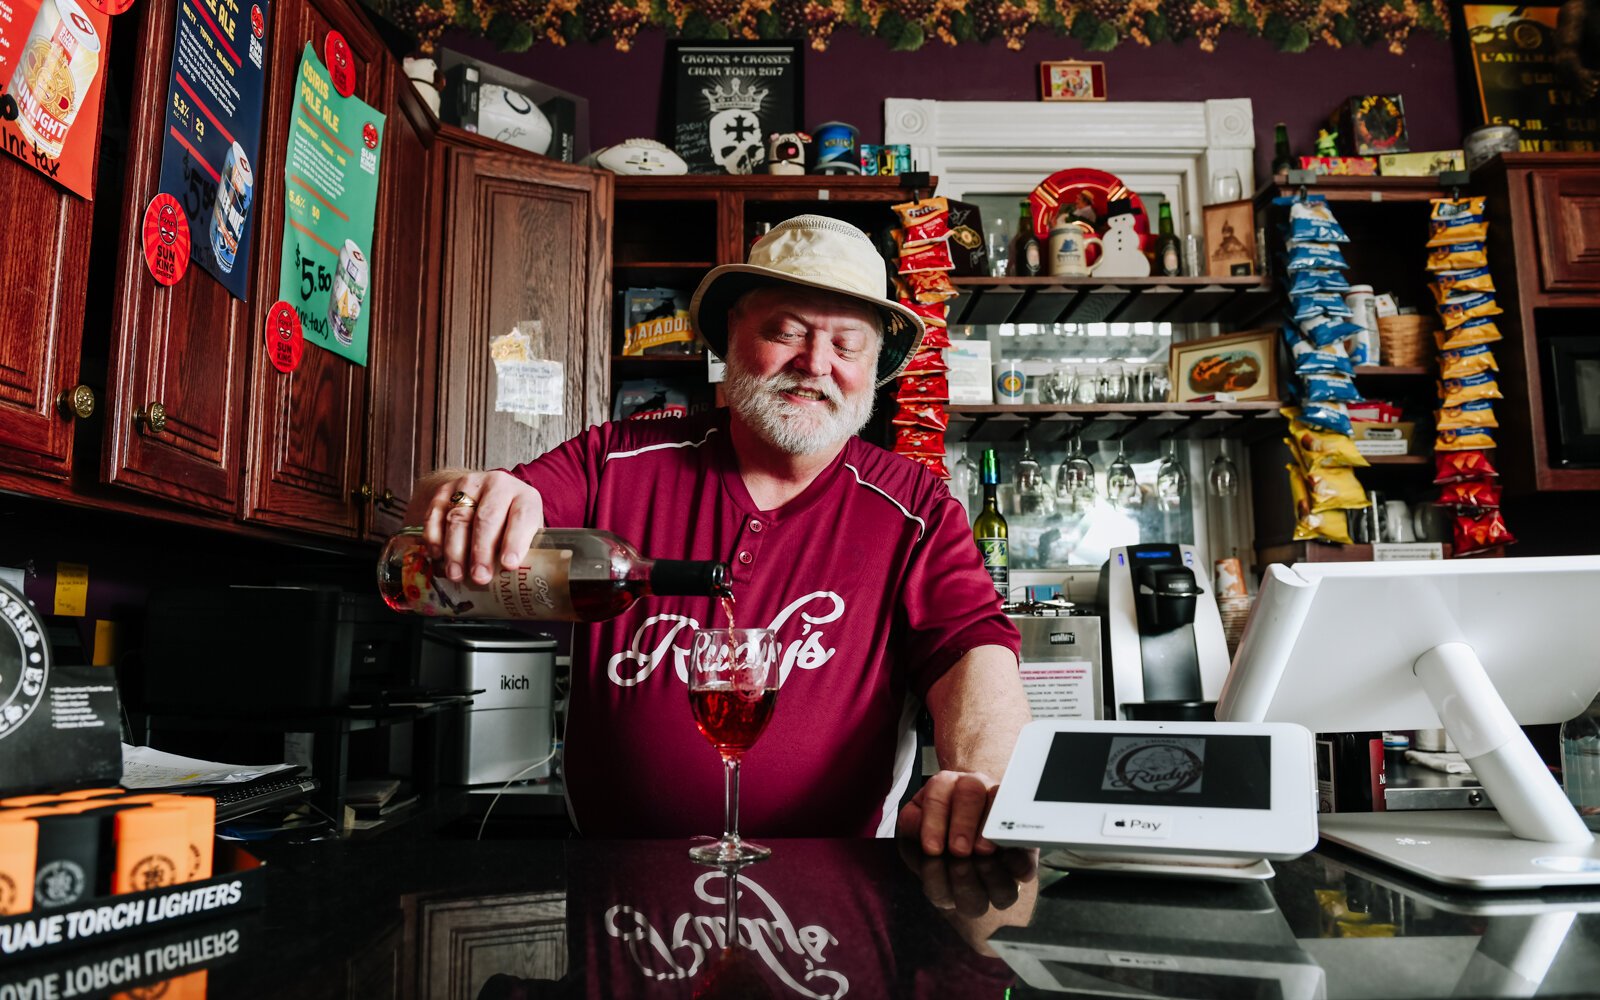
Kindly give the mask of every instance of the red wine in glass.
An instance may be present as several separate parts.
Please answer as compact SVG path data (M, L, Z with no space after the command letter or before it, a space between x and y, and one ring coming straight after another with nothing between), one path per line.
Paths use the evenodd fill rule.
M776 689L763 689L750 698L730 687L724 688L704 688L690 691L691 706L697 726L713 747L723 754L741 754L750 749L767 725L776 702Z
M722 758L725 778L725 833L717 840L691 848L690 855L696 860L713 865L757 860L770 856L770 849L743 841L738 834L738 807L740 760L765 729L775 708L779 676L777 639L771 629L729 629L699 629L694 636L689 667L689 691L691 711L698 728Z

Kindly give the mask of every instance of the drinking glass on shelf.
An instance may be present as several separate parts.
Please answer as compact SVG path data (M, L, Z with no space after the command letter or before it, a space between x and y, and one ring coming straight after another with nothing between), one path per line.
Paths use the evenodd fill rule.
M1213 497L1232 497L1237 495L1239 486L1239 475L1238 468L1227 454L1225 442L1219 444L1219 452L1209 468L1207 479L1209 492Z
M1038 390L1040 404L1057 405L1069 403L1073 400L1074 375L1070 368L1064 365L1055 367L1038 380Z
M1167 365L1151 364L1144 367L1141 374L1141 401L1148 403L1163 403L1168 402L1171 388Z
M1188 491L1188 480L1186 471L1176 455L1176 441L1169 438L1167 451L1158 469L1155 492L1158 507L1165 512L1176 512L1180 510Z
M1217 204L1241 200L1243 194L1241 177L1236 169L1224 169L1213 172L1211 179L1212 204Z
M690 705L697 726L723 760L725 782L725 817L722 838L690 848L689 854L695 860L712 865L768 858L771 849L741 840L738 830L739 773L741 756L756 742L772 716L778 691L778 642L772 629L700 629L694 633L688 679Z
M1127 400L1127 381L1123 364L1113 361L1101 365L1098 372L1097 401L1104 403L1121 403Z
M991 217L984 220L984 235L988 264L988 272L991 277L1003 277L1008 275L1010 263L1009 258L1011 241L1013 236L1010 226L1010 221L1000 213L996 213Z
M1082 448L1080 436L1073 435L1068 453L1057 470L1057 499L1071 510L1082 513L1092 508L1095 500L1094 466Z
M1142 506L1142 497L1133 467L1127 460L1123 444L1119 441L1118 454L1107 470L1106 488L1107 498L1112 505L1123 510L1130 510Z
M1091 405L1100 401L1098 396L1099 382L1099 374L1097 369L1090 365L1081 365L1076 368L1073 389L1073 402L1080 405Z

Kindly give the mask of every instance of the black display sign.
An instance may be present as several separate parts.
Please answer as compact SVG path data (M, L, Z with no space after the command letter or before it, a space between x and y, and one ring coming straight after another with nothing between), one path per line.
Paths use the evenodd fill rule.
M1468 4L1459 5L1453 32L1461 40L1463 60L1469 64L1463 89L1469 118L1474 124L1511 125L1520 131L1520 149L1525 152L1590 151L1600 147L1600 102L1579 99L1569 87L1570 77L1559 69L1558 23L1561 7L1556 4ZM1585 69L1600 72L1600 52L1585 55L1580 44L1577 57L1590 63Z
M1035 797L1039 801L1093 803L1124 806L1176 806L1266 810L1271 808L1271 737L1263 735L1168 735L1156 733L1065 732L1054 735Z
M679 42L670 43L666 58L668 106L671 116L671 133L666 140L687 163L690 174L764 174L768 139L773 134L795 132L802 127L801 47L799 42Z

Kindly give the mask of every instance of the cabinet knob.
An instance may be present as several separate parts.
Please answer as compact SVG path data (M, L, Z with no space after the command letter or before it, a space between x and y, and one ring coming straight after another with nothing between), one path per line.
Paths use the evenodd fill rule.
M363 502L371 502L374 498L374 492L370 484L363 483L352 492L353 498Z
M143 408L135 412L135 420L141 424L149 433L162 433L167 426L168 415L164 404L158 401L153 401Z
M88 419L95 413L96 401L93 390L86 385L80 384L61 391L57 401L60 410L66 418Z
M378 501L379 506L385 509L402 510L406 506L405 502L396 496L391 489L385 489L380 497Z

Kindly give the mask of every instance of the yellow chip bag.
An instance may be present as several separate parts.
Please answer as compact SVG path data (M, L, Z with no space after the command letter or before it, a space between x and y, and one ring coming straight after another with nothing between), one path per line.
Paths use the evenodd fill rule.
M1437 347L1441 351L1456 350L1474 346L1487 344L1501 340L1502 336L1492 318L1484 317L1468 321L1452 329L1435 331L1434 335Z
M1290 486L1295 506L1296 525L1294 532L1294 540L1322 540L1349 544L1351 540L1346 512L1342 510L1312 511L1310 504L1309 491L1303 474L1293 465L1286 466L1290 479Z
M1459 349L1441 351L1438 356L1441 378L1449 380L1466 378L1479 373L1489 371L1498 371L1498 366L1493 353L1487 345L1477 345Z
M1429 245L1430 251L1426 265L1427 271L1449 271L1486 268L1488 264L1484 242L1461 242L1437 247L1430 241Z
M1314 428L1294 420L1290 425L1291 438L1285 439L1296 453L1301 467L1307 469L1327 467L1365 467L1370 464L1357 450L1351 437Z
M1461 271L1438 271L1432 273L1432 282L1429 287L1438 305L1453 295L1473 291L1494 292L1495 288L1489 268L1475 268Z
M1438 309L1445 328L1449 330L1462 325L1470 320L1503 314L1503 309L1499 307L1493 293L1473 292L1462 295L1451 296L1438 304Z
M1439 430L1436 435L1435 451L1443 452L1488 449L1497 447L1492 431L1484 428L1467 428L1456 430Z
M1482 372L1465 378L1441 380L1437 385L1442 408L1458 407L1477 400L1491 400L1503 398L1495 374L1490 372Z
M1304 472L1311 512L1315 513L1330 510L1362 507L1367 505L1367 497L1353 471L1349 468L1325 467Z
M1464 198L1440 198L1430 199L1430 221L1447 221L1466 216L1483 216L1486 202L1485 196L1477 195Z
M1498 423L1491 400L1482 399L1457 407L1447 407L1436 410L1436 426L1439 431L1468 429L1473 428L1498 428Z

